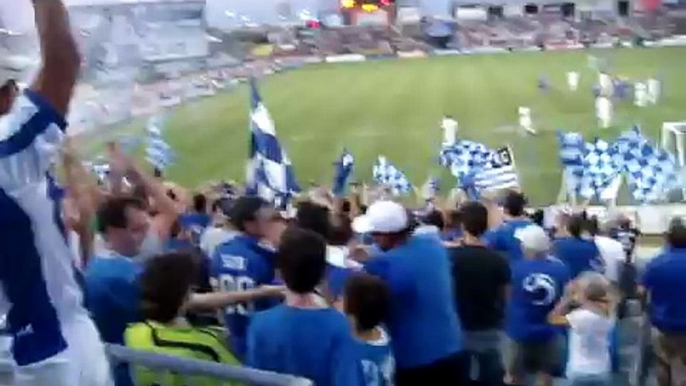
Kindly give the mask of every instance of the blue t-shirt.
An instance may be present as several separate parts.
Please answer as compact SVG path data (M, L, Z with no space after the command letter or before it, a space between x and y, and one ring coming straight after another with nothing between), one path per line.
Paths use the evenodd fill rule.
M255 368L309 378L318 386L361 386L363 381L355 344L351 334L351 327L344 315L333 309L303 309L280 305L269 310L255 314L249 328L247 342L247 365Z
M382 335L379 340L371 342L356 340L365 386L390 386L394 385L395 369L395 360L392 353L390 338L386 332L382 329Z
M650 292L650 304L649 313L652 325L661 331L668 332L682 333L686 332L686 293L683 289L684 278L686 278L686 249L670 249L663 252L648 263L641 284Z
M346 283L348 279L354 272L362 270L362 265L355 261L348 258L349 254L349 251L347 247L335 246L327 246L327 261L326 282L329 293L334 300L338 300L343 294Z
M553 246L553 252L555 257L564 263L568 268L572 279L576 278L581 273L587 271L592 271L604 273L605 269L605 264L594 241L572 237L563 237L555 239Z
M443 241L453 241L459 239L463 237L463 233L462 229L458 228L457 229L453 229L446 231L442 233L441 237Z
M506 311L506 333L514 340L520 342L544 342L554 337L557 331L556 327L548 323L548 315L553 309L563 294L565 286L570 279L568 268L561 261L551 258L546 259L526 259L512 264L512 282L511 298Z
M484 240L489 247L495 251L503 253L510 263L513 263L522 260L524 257L520 242L516 235L517 230L521 229L534 224L533 222L527 219L519 219L517 220L510 220L502 224L496 228L488 232L484 236Z
M216 248L211 264L210 275L220 289L224 291L244 291L253 289L263 285L273 284L275 278L274 251L268 249L260 244L257 238L242 234ZM225 322L230 332L230 342L233 353L239 358L243 358L245 354L245 340L250 316L256 311L264 310L274 305L274 301L270 299L265 299L251 302L237 304L226 307L224 312Z
M200 243L200 238L211 221L211 217L207 214L203 213L187 213L179 216L179 222L183 231L189 234L191 243L196 247L199 247Z
M365 263L365 271L381 278L388 284L391 291L391 307L386 324L392 340L394 353L399 370L427 365L461 351L461 327L455 305L454 289L447 250L443 246L440 240L432 235L414 235L408 239L406 243L386 252L382 252Z
M140 321L140 291L138 279L142 269L141 265L126 257L117 254L112 251L109 256L97 256L89 264L84 274L85 288L85 302L99 331L104 342L115 344L124 344L124 332L129 323Z

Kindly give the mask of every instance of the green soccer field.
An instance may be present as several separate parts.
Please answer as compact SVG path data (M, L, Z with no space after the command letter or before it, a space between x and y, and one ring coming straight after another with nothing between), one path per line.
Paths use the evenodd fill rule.
M640 124L656 141L663 122L686 120L686 48L665 48L485 55L369 62L356 64L316 65L274 76L260 82L261 94L276 123L278 136L293 162L298 180L305 187L310 180L330 184L333 172L332 164L346 146L356 157L356 179L370 181L373 162L378 155L384 155L408 174L415 185L421 185L430 173L441 176L443 188L452 187L455 180L435 162L443 135L438 123L445 113L459 120L459 137L483 142L492 147L511 145L515 152L517 168L525 190L534 204L548 204L556 199L560 182L560 168L557 157L556 129L582 131L589 141L596 136L612 139L633 123ZM170 178L188 186L196 186L210 179L243 179L248 148L248 120L249 94L246 85L232 91L186 105L171 113L166 128L166 138L181 157L167 173ZM614 74L631 79L643 79L657 75L663 80L663 98L658 106L638 108L631 102L615 103L616 127L606 130L597 129L592 91L597 76L588 66L588 55L606 58ZM515 132L518 106L529 106L539 134L534 137L523 137ZM89 140L81 146L87 154L93 154L112 133L144 132L144 122L138 122ZM575 93L568 92L565 75L568 70L581 72L581 89ZM550 78L551 92L542 95L537 88L537 79L541 74Z

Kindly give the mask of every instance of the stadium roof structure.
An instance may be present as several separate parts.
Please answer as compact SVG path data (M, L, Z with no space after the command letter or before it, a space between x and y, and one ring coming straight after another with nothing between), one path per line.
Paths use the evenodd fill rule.
M104 0L100 2L93 2L93 1L85 3L69 4L68 6L69 8L90 7L102 7L121 6L142 5L146 4L165 3L177 3L181 4L186 3L207 3L207 0Z

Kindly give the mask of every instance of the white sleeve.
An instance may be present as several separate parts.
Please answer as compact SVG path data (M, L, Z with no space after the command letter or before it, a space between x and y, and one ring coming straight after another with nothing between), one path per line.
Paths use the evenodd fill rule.
M0 119L0 187L11 190L17 189L36 182L42 181L59 151L67 124L64 118L39 94L31 90L27 90L16 99L10 112Z

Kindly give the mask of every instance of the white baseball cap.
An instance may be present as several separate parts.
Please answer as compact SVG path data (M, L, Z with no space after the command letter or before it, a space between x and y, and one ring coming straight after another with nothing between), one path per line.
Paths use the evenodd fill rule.
M538 253L550 251L551 245L550 237L543 228L537 225L529 225L516 231L515 236L520 242L523 249Z
M409 225L409 219L407 210L401 204L391 201L386 201L382 200L374 203L368 207L366 214L358 217L353 220L352 226L354 231L359 234L368 233L380 233L384 234L395 233L408 229Z

